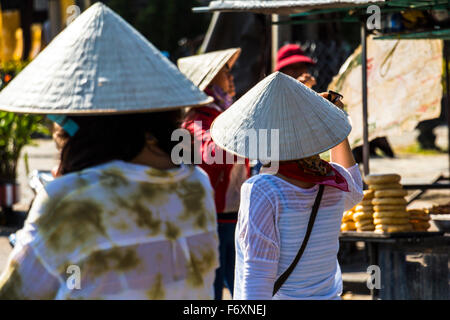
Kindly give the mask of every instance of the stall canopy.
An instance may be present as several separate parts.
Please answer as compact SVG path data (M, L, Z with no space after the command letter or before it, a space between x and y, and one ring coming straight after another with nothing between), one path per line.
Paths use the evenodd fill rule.
M241 11L269 14L290 14L304 12L313 9L324 9L357 6L366 6L370 4L385 3L387 0L307 0L222 0L218 1L211 1L208 7L200 7L194 8L194 12L210 12L214 11L229 12L243 12Z

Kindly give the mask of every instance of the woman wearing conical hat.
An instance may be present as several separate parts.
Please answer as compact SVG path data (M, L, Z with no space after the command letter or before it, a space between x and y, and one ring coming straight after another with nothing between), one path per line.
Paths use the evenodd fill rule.
M244 183L241 190L241 200L236 235L236 259L234 299L338 299L342 291L342 276L337 258L340 227L343 212L350 209L362 200L362 180L358 167L353 158L347 139L351 126L344 112L292 77L276 72L259 83L216 119L211 129L212 138L221 147L240 156L257 159L266 164L265 168L272 171L254 176ZM331 163L321 160L319 154L331 149ZM261 139L273 131L278 133L279 141L275 139L268 144L269 139ZM254 152L251 148L267 149L267 152ZM259 139L248 140L252 136Z
M241 49L235 48L226 50L217 51L190 57L179 59L178 64L181 71L201 90L214 99L213 103L203 107L193 109L189 111L182 126L190 131L198 143L194 144L195 151L200 160L198 164L209 176L215 192L215 201L217 213L220 248L220 267L216 270L215 291L215 298L221 301L224 284L233 292L235 251L234 246L234 234L239 206L241 184L250 176L249 164L247 160L244 164L235 163L231 155L231 161L226 161L227 155L219 148L215 144L210 137L209 130L213 120L232 105L235 94L234 80L230 71L239 56ZM223 160L216 160L219 153Z
M173 145L171 134L178 127L181 108L209 103L211 99L199 90L130 25L104 5L96 3L71 24L0 93L0 109L15 112L45 114L57 124L54 137L61 150L61 160L57 178L40 190L31 208L23 229L17 233L17 244L0 279L0 299L212 299L215 270L218 265L218 241L213 193L208 177L203 171L193 166L174 164L170 156Z

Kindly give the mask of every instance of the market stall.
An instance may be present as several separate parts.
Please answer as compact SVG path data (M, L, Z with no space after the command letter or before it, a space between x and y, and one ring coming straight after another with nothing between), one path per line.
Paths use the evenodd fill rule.
M444 229L434 232L405 229L401 232L385 232L361 231L345 231L341 233L341 242L350 242L363 241L368 249L371 264L379 266L383 271L383 284L381 288L373 288L371 292L374 299L450 299L448 262L450 261L450 236ZM195 12L230 12L249 11L268 14L291 14L291 20L275 23L320 23L329 21L319 16L325 13L339 13L341 22L359 23L361 27L361 77L363 144L363 169L365 177L370 174L369 159L368 98L367 75L367 42L369 31L367 27L368 7L376 3L382 13L397 14L403 11L413 9L419 12L430 10L436 10L448 13L450 8L450 0L426 0L354 1L310 1L306 0L290 1L226 1L212 1L208 7L194 8ZM412 26L407 30L395 30L395 20L390 19L391 26L386 27L374 37L379 40L388 39L450 39L450 27L444 19L428 29L422 25ZM402 189L411 190L419 190L409 201L413 201L428 189L450 189L450 183L440 183L449 180L449 177L440 176L429 184L402 185ZM449 69L448 71L449 56L447 51L444 52L445 63L447 110L450 110ZM450 129L450 116L448 122Z
M328 13L341 13L340 22L360 23L361 27L362 84L362 112L363 134L363 168L365 176L370 173L369 158L368 100L367 93L367 40L368 34L367 19L370 15L367 10L369 6L376 4L383 13L396 13L410 9L425 11L426 10L445 10L449 8L449 0L387 0L377 1L355 0L320 0L316 1L306 0L286 1L282 0L264 1L250 1L222 0L220 1L211 1L208 7L193 8L194 12L243 12L248 11L257 13L274 14L289 14L293 18L309 18L305 19L284 21L276 23L303 24L329 22L329 19L308 19L318 15ZM441 29L425 31L410 30L405 32L392 33L378 37L376 39L449 39L450 29ZM405 185L405 189L435 189L450 188L450 184L440 184L436 182L449 180L445 177L439 177L430 185ZM449 164L450 162L450 149L449 151ZM450 104L446 108L450 110Z

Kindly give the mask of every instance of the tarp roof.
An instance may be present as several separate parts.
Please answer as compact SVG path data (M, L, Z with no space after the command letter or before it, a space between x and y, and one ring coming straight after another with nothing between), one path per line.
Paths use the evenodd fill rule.
M216 1L211 1L208 7L200 7L194 8L194 11L199 12L211 12L215 11L230 12L238 12L242 11L269 14L292 14L306 11L314 9L335 8L368 5L372 3L383 3L388 2L385 0L214 0Z

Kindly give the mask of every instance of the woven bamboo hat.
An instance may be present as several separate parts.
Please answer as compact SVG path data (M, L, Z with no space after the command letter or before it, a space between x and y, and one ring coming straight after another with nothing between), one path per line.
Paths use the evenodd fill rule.
M210 103L212 99L202 92L178 70L176 66L166 58L149 42L128 23L102 3L96 3L83 13L53 40L0 94L0 110L24 113L78 115L85 114L112 114L160 111Z
M222 50L178 59L177 63L180 71L184 74L203 92L211 82L224 66L228 63L231 68L235 63L241 52L241 48L231 48L233 49Z
M275 72L264 79L238 100L228 109L216 118L211 127L211 135L216 144L225 150L243 157L260 160L264 162L277 160L273 158L274 152L279 154L278 161L284 161L300 159L315 155L330 149L344 140L350 134L351 126L344 112L327 100L295 79L280 72ZM272 129L279 129L279 145L270 145ZM254 132L256 136L257 151L249 139ZM260 153L261 148L267 148L267 153L270 157Z

